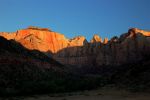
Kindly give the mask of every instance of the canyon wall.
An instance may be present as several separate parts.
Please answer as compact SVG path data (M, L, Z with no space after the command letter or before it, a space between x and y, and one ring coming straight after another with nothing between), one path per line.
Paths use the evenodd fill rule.
M63 64L71 65L90 66L112 65L119 65L123 64L136 62L141 60L145 58L145 56L150 54L149 52L150 50L150 32L142 30L135 28L130 29L127 33L123 34L118 38L116 36L109 40L106 37L103 42L101 38L97 35L94 35L90 42L88 42L84 36L79 36L72 39L68 39L62 34L55 32L52 31L48 29L44 28L28 27L30 28L19 30L16 32L11 33L1 32L0 35L4 37L9 40L13 39L14 40L20 43L25 47L31 50L38 50L52 57L56 60Z

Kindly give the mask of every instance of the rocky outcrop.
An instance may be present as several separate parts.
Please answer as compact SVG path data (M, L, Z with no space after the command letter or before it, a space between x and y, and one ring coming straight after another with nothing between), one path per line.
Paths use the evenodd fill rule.
M146 55L150 55L149 50L150 52L150 38L148 34L150 32L142 31L144 30L136 31L140 29L133 29L135 28L128 30L128 33L126 33L120 36L120 38L114 37L110 40L110 42L106 44L106 45L101 48L101 50L98 54L98 56L96 61L98 65L119 65L123 64L132 63L139 61L145 58ZM147 35L144 34L146 33Z
M107 44L108 42L108 38L104 38L103 44Z
M102 43L102 41L101 37L99 37L96 33L91 40L90 43L95 43L99 42Z
M74 38L69 40L68 42L68 46L66 47L72 47L79 46L83 46L87 44L88 43L84 36L78 36Z
M7 33L1 33L0 35L3 36L9 40L12 39L20 43L27 48L31 50L38 50L44 52L48 52L48 51L52 53L55 53L61 49L67 47L68 38L67 40L64 36L64 35L54 32L46 30L47 31L43 31L43 29L30 28L26 28L28 29L18 30L17 32L9 34Z
M131 33L136 34L140 33L145 36L150 36L150 32L149 31L145 31L137 28L131 28L133 29L129 29L128 33L131 34Z
M103 42L102 40L98 35L94 35L90 42L87 41L84 36L79 36L72 39L68 39L63 35L59 33L51 31L51 30L43 28L32 27L28 27L30 28L19 30L16 32L10 34L8 33L0 33L0 35L8 39L8 40L12 39L20 43L25 47L31 50L38 50L43 52L50 56L51 56L56 60L63 64L76 65L87 66L91 66L112 65L119 65L139 61L144 58L144 56L149 54L150 46L150 32L142 30L135 28L129 29L129 31L118 38L116 36L109 40L106 37Z
M139 61L140 61L145 58L145 56L150 54L149 52L150 50L150 35L148 35L150 32L142 31L132 31L136 29L132 28L134 29L131 29L126 33L120 36L119 38L115 36L109 41L106 38L102 44L99 40L101 40L96 38L91 40L95 43L88 43L88 45L80 46L82 47L77 47L67 48L57 53L62 56L57 56L56 59L59 59L60 63L61 61L65 64L82 65L88 66L87 65L92 66L111 65L115 65L113 66L120 65L129 63L133 63ZM98 42L94 41L96 39L98 40L96 41ZM140 32L144 32L145 33L140 33ZM97 37L96 35L94 38ZM144 34L146 33L147 35Z

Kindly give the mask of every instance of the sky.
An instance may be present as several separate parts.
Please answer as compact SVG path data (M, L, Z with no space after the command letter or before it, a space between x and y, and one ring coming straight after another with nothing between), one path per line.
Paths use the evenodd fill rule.
M86 37L88 41L92 38L94 34L99 34L102 38L106 37L110 38L114 36L118 36L128 31L129 28L136 27L141 29L150 30L150 0L0 0L0 32L15 32L16 30L23 29L29 26L36 26L40 27L49 28L54 31L57 32L64 34L67 38L72 38L76 36L81 35Z

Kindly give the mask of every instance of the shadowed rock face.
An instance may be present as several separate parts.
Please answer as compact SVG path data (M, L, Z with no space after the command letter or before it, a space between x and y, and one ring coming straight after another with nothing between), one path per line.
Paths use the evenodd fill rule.
M45 29L33 27L27 29L19 30L11 34L3 32L4 33L0 33L0 36L2 36L8 39L8 40L12 39L20 43L25 47L31 50L38 50L44 52L48 55L53 56L53 58L60 62L60 63L72 65L80 65L84 66L89 65L95 66L108 65L119 65L139 61L143 59L145 55L149 55L150 47L150 32L142 30L135 28L131 29L126 33L122 35L118 38L119 37L114 37L108 41L106 37L102 43L102 39L97 35L94 35L90 42L86 42L88 41L83 36L79 36L72 39L68 39L63 35L56 32L53 32L49 30L44 28Z
M28 67L36 66L37 68L41 68L41 69L45 68L45 69L61 67L62 65L58 63L58 62L47 56L41 52L40 52L36 50L29 50L25 48L21 45L15 41L13 40L8 40L3 37L0 36L0 64L1 68L3 66L7 66L11 67L12 66L21 67L22 65L26 65Z

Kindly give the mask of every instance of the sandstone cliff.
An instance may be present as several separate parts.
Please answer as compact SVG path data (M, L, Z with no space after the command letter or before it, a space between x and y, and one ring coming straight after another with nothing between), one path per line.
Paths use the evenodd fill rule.
M50 51L51 53L55 53L59 50L63 48L67 47L67 43L68 41L64 36L64 35L54 32L47 30L42 29L30 28L26 28L28 29L19 30L16 32L10 34L8 33L3 33L5 32L0 33L0 36L3 36L9 40L12 39L20 43L27 48L31 50L38 50L44 52Z
M4 32L0 33L0 36L2 36L8 39L8 40L12 39L20 43L25 47L31 50L38 50L45 53L50 56L51 56L55 59L61 63L65 64L74 65L80 65L84 66L88 65L92 66L111 65L119 65L133 62L140 61L144 56L149 54L150 48L150 32L142 30L135 28L130 29L128 32L122 35L118 38L116 36L109 40L106 37L103 42L102 40L98 35L94 35L90 42L87 41L84 36L79 36L72 39L68 39L63 35L59 33L51 31L51 30L44 28L31 27L22 30L18 30L17 32L12 33L8 33Z

